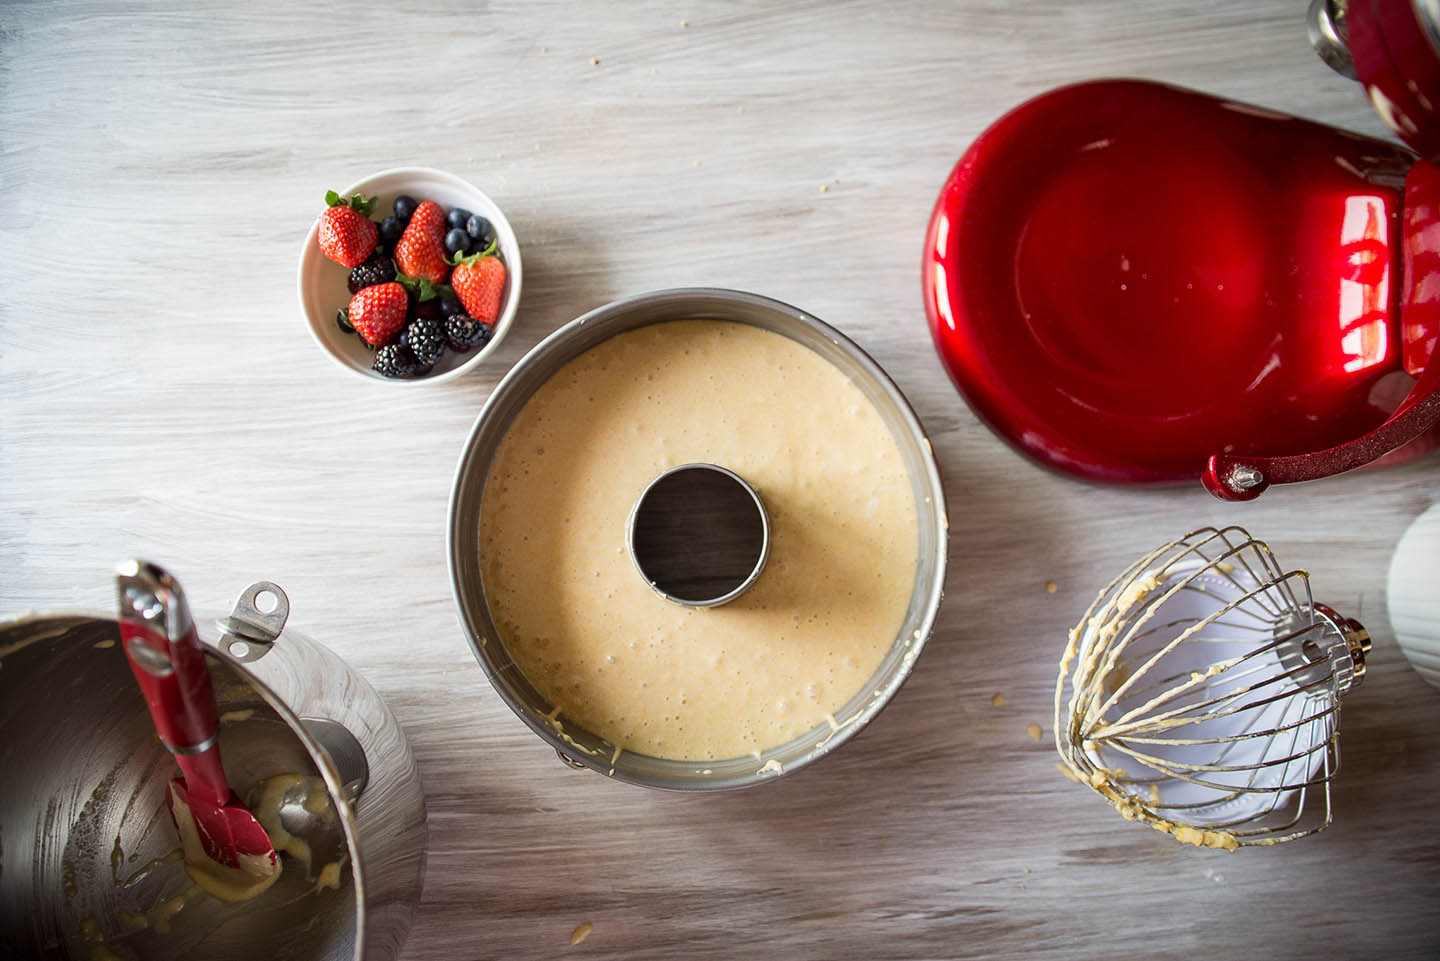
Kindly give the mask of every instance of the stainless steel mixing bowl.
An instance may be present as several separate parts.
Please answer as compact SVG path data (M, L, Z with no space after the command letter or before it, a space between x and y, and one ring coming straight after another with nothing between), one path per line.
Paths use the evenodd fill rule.
M941 598L947 559L947 521L939 472L922 425L895 384L869 356L838 331L794 307L754 294L723 289L694 288L657 291L618 301L584 314L543 340L505 376L484 406L464 446L451 496L448 524L448 549L451 579L466 637L495 690L532 730L552 745L565 763L640 785L677 791L745 787L796 770L838 748L876 715L903 683L932 628ZM483 491L493 457L512 420L536 390L565 363L615 334L651 324L679 319L718 319L753 325L779 333L810 348L846 374L875 406L898 445L910 479L919 522L919 562L908 610L891 648L873 677L835 716L836 726L822 725L761 755L698 764L623 752L560 715L552 718L552 708L519 671L498 634L490 614L481 573L479 538Z
M256 900L233 905L205 895L184 897L190 882L174 852L179 846L163 797L176 767L158 739L118 641L118 624L108 617L77 615L37 616L0 624L0 912L0 957L99 959L392 959L398 955L419 899L426 833L424 804L416 764L398 723L373 688L326 648L283 626L289 604L275 584L261 583L246 591L232 616L211 628L204 617L197 621L222 717L220 742L228 778L239 794L265 777L292 772L322 778L344 839L331 835L336 853L347 855L336 889L318 885L289 863L277 884ZM262 593L276 597L276 607L266 613L255 602Z

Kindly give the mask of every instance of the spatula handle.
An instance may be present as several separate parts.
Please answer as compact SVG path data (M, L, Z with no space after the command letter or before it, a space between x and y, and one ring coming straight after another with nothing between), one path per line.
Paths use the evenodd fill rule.
M141 561L128 561L117 570L117 595L122 646L162 741L184 773L188 791L202 800L222 806L230 797L217 743L219 720L209 673L190 610L178 582L159 566Z

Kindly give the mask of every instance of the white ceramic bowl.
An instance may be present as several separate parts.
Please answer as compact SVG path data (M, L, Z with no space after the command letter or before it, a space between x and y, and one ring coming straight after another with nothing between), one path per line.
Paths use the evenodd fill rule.
M482 191L457 176L434 168L410 167L381 171L348 186L341 195L348 196L358 193L378 198L371 218L382 218L392 212L395 197L406 193L418 201L431 200L447 209L459 206L490 220L507 273L506 287L490 341L483 348L461 354L448 349L428 375L415 378L385 378L371 370L374 355L356 334L339 329L335 314L349 303L351 295L347 287L348 269L327 259L316 244L326 184L316 184L317 213L301 250L297 279L299 303L315 341L336 363L362 377L392 384L436 383L452 380L483 363L504 339L514 321L522 287L522 266L518 241L500 208Z

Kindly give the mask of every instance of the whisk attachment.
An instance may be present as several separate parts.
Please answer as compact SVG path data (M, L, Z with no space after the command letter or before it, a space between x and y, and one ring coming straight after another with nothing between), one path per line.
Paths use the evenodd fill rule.
M1143 822L1186 843L1227 850L1280 843L1318 832L1331 823L1330 782L1339 769L1339 701L1362 681L1370 640L1363 626L1313 601L1306 571L1283 571L1268 546L1238 527L1200 529L1144 555L1104 588L1069 635L1056 684L1054 734L1064 773L1101 794L1127 819Z

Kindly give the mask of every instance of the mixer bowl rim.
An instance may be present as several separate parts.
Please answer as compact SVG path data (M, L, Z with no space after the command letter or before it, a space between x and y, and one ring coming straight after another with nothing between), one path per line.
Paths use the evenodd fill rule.
M365 889L358 838L358 830L351 807L344 799L343 784L338 772L322 747L304 727L298 715L264 682L244 668L243 664L218 647L208 634L219 631L218 622L222 619L203 609L195 618L197 632L206 654L213 656L246 681L284 722L303 747L325 783L344 834L351 863L351 875L356 909L353 958L357 960L365 958ZM0 616L0 631L34 623L62 620L90 620L118 624L113 616L89 608L70 611L31 611L13 615Z

